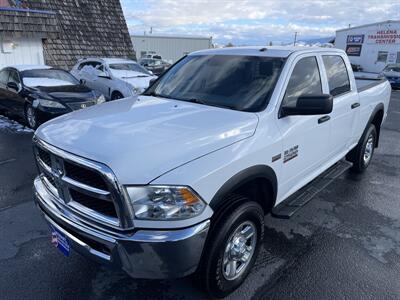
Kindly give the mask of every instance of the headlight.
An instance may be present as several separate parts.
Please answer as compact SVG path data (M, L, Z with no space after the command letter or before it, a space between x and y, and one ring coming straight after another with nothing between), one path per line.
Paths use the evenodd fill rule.
M132 91L134 95L138 95L141 94L144 90L144 88L134 87L133 86Z
M136 187L127 187L127 191L133 208L135 213L136 218L140 219L155 220L186 219L196 216L202 213L206 205L203 200L188 187L178 186L138 186Z
M103 94L101 95L97 98L97 104L100 104L106 102L105 96Z
M47 100L43 99L37 99L37 100L41 106L51 108L66 108L65 106L60 103L56 101Z

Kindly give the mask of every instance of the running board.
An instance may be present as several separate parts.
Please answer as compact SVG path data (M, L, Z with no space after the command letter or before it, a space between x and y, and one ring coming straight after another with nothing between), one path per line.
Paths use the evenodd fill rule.
M338 177L342 174L352 166L352 164L344 160L341 160L335 164L308 184L295 193L272 209L272 214L275 218L288 219L309 202L316 195L325 188Z

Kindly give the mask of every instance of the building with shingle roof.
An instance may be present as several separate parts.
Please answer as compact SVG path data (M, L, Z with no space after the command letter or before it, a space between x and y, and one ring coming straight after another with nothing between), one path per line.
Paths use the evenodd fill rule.
M0 65L33 63L44 64L69 69L75 64L78 59L86 57L107 57L136 58L126 23L119 0L20 0L0 0Z

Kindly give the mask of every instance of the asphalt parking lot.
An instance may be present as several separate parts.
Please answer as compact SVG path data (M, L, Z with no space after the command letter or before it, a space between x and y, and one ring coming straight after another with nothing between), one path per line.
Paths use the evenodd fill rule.
M392 100L388 118L382 129L380 147L376 152L372 163L366 173L360 176L347 172L337 179L290 220L280 220L267 215L264 247L254 269L242 287L229 297L233 299L400 299L400 91L392 92ZM36 173L31 148L32 131L0 115L0 299L36 298L41 299L190 299L207 298L191 277L178 280L137 280L127 277L123 272L107 269L89 261L74 253L67 258L50 244L50 231L33 204L31 188L33 179Z

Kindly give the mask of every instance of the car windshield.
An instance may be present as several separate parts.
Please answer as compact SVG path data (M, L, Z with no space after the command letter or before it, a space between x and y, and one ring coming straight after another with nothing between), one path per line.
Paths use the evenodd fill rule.
M195 102L207 105L223 107L237 110L255 112L264 109L268 103L280 74L285 60L282 58L277 58L253 56L219 55L199 55L195 56L187 56L172 67L154 84L144 94L149 95L175 99L184 101Z
M78 85L79 81L68 72L63 70L55 69L36 69L32 70L26 70L21 72L21 76L24 84L29 87L46 86L57 86L74 85Z
M110 64L109 67L111 71L115 70L120 71L133 71L143 73L148 75L152 75L146 69L138 64L134 63L116 63L114 64Z

